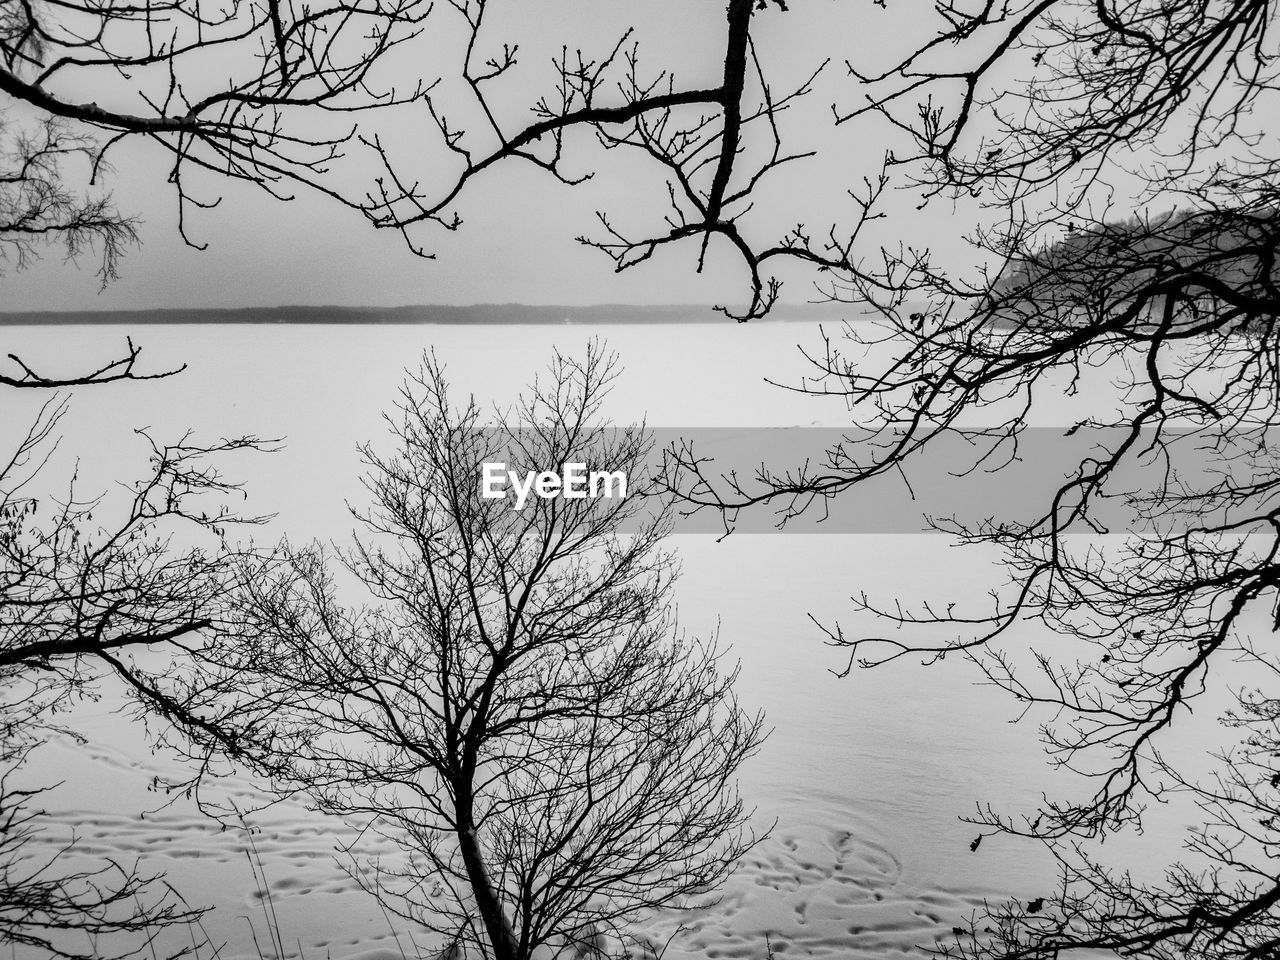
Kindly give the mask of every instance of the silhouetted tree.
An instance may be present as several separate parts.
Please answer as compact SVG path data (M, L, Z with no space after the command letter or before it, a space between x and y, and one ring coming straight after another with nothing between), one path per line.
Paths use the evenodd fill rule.
M688 81L664 52L651 61L635 37L649 15L643 6L598 49L570 48L549 31L557 10L529 20L487 0L336 2L316 7L260 0L213 8L193 0L148 0L121 10L88 3L30 3L8 0L0 7L0 93L37 117L37 133L24 135L27 148L5 151L21 157L48 139L62 151L85 151L95 183L106 156L122 138L148 139L170 153L182 236L191 210L212 205L222 177L254 184L282 197L304 188L357 211L378 228L400 231L413 252L431 257L431 229L458 230L463 209L500 167L533 166L564 186L583 183L600 167L621 163L646 201L604 208L576 240L604 253L620 272L675 246L692 247L698 271L720 254L740 264L747 276L746 306L730 311L741 320L764 316L777 300L782 269L891 292L902 283L901 268L928 268L924 253L912 253L888 268L874 245L865 264L858 242L867 224L886 216L880 208L889 179L884 169L857 170L831 187L829 222L796 223L794 184L809 189L817 180L805 167L837 149L836 128L868 112L798 108L817 91L843 101L848 95L828 61L793 62L770 39L779 26L830 34L829 10L792 8L780 0L724 0L723 27L712 46L717 82ZM102 243L106 279L133 224L102 199L74 199L61 176L50 191L46 165L26 191L60 237L80 243L93 236ZM226 73L203 69L215 54ZM84 137L101 133L100 147ZM886 127L871 128L877 143Z
M695 244L697 269L720 250L746 268L749 295L739 319L763 316L779 294L775 268L789 262L821 271L839 270L874 280L854 259L852 243L886 184L883 178L857 176L837 189L838 203L851 207L850 219L808 229L764 191L819 152L784 122L799 100L812 93L828 62L773 65L769 47L756 44L780 18L805 16L777 0L727 0L712 62L724 64L717 83L686 82L669 62L650 62L627 27L595 49L568 48L546 29L556 11L530 21L486 0L331 2L318 6L263 0L213 7L195 0L147 0L123 9L85 2L32 3L6 0L0 6L0 97L15 103L7 133L15 172L0 205L11 255L29 258L39 237L61 237L72 253L92 239L101 246L103 280L113 277L120 250L132 240L133 222L102 197L77 197L61 160L83 153L95 184L114 145L126 138L147 139L169 152L183 238L191 210L211 206L224 178L255 184L280 197L305 189L353 209L379 228L400 231L413 252L431 257L431 228L459 229L462 207L497 167L533 165L566 186L590 180L594 166L628 156L654 179L635 188L648 191L652 202L602 210L578 239L605 253L617 270L630 269L672 245ZM553 54L532 54L549 39L556 40ZM647 12L637 7L632 23L642 28ZM837 115L809 114L835 126ZM42 234L18 228L29 220ZM223 70L205 69L212 56Z
M566 163L570 132L648 158L663 177L667 208L636 210L637 227L604 210L594 243L623 270L680 241L727 243L749 269L751 298L744 317L760 316L777 296L776 265L810 267L831 297L879 310L880 328L855 325L812 351L816 377L798 388L848 400L857 429L826 463L736 487L684 450L680 488L695 505L731 507L769 501L796 509L910 465L940 437L973 440L976 463L993 468L1014 455L1038 396L1076 392L1091 372L1119 380L1126 402L1114 417L1077 416L1102 444L1045 501L1039 518L953 529L962 538L1006 548L1017 588L977 613L882 611L917 632L875 639L828 629L864 665L913 654L965 653L1022 702L1059 711L1068 719L1045 734L1054 757L1095 774L1089 797L1050 801L1023 819L984 811L988 827L1039 838L1064 860L1064 888L1057 897L1031 897L993 918L994 936L961 939L952 950L994 957L1047 956L1100 944L1145 955L1270 956L1278 892L1262 838L1226 849L1209 840L1197 848L1209 866L1173 872L1165 886L1143 887L1103 870L1076 844L1140 822L1143 799L1186 778L1156 750L1178 715L1215 675L1214 666L1250 635L1243 618L1275 601L1273 468L1241 450L1264 449L1277 412L1277 151L1266 119L1274 113L1273 2L1056 1L935 7L937 32L887 71L850 61L831 124L877 120L896 135L882 173L855 182L851 217L817 229L799 226L779 237L755 227L761 183L800 165L810 151L789 147L780 118L815 82L806 78L776 96L754 39L767 21L803 13L749 0L726 3L723 79L712 87L682 86L661 67L647 68L627 36L595 54L565 52L547 94L515 83L516 47L483 0L451 4L465 48L459 76L422 93L426 121L457 166L420 175L389 138L362 133L383 168L368 196L344 197L378 225L411 233L419 223L457 228L456 207L486 172L509 160L535 164L570 183L587 172ZM199 154L271 182L276 166L256 170L256 140L275 125L235 127L262 102L270 115L296 104L270 100L289 68L270 38L252 92L165 99L162 89L142 119L51 98L37 70L77 71L76 57L10 66L1 89L57 116L161 138L185 165ZM988 217L973 237L974 272L943 271L922 249L861 248L892 176L900 176L931 202L985 205ZM1195 443L1225 474L1164 473L1134 501L1155 532L1097 553L1066 535L1099 531L1097 505L1129 464ZM1210 807L1210 821L1240 822L1240 808L1268 818L1277 811L1262 729L1257 745L1223 775L1244 800L1222 799L1215 785L1180 782ZM997 645L1029 621L1043 622L1086 652L1078 664L1001 652ZM241 103L231 136L187 132ZM1262 727L1275 698L1263 690L1240 706ZM254 7L248 23L274 35L275 9ZM168 51L139 64L167 77ZM300 553L298 584L322 576ZM26 36L26 6L14 14L15 37ZM92 67L108 73L114 49ZM303 158L299 180L314 180Z
M827 637L861 667L906 657L967 656L1038 719L1051 760L1087 776L1084 795L1047 797L1039 809L1012 815L984 805L975 819L987 830L1038 839L1063 865L1060 890L991 907L941 952L962 957L1048 959L1096 950L1141 957L1262 958L1280 952L1280 891L1274 868L1278 794L1274 633L1278 587L1274 426L1280 421L1277 150L1265 120L1275 85L1274 3L1046 2L939 8L939 32L892 69L877 74L849 65L864 102L841 119L880 115L913 140L888 159L928 197L985 204L988 223L973 236L973 271L942 271L922 256L883 253L876 283L835 268L828 292L875 314L812 348L813 373L794 389L846 400L854 423L846 442L801 467L749 477L724 476L689 447L673 451L671 483L696 507L730 509L770 502L786 518L879 476L906 471L949 437L971 442L972 459L948 467L998 471L1019 458L1029 420L1050 400L1091 443L1064 481L1050 485L1032 519L994 518L938 523L965 542L1002 547L1013 583L977 610L973 602L855 603L904 630L880 636L830 623ZM1122 867L1105 866L1096 843L1117 830L1140 828L1146 805L1172 791L1186 793L1205 813L1182 864L1171 865L1163 882L1139 882ZM1241 747L1221 759L1218 779L1191 776L1197 758L1178 753L1175 725L1206 690L1223 689L1226 666L1244 648L1258 664L1227 723L1242 733ZM1140 523L1123 539L1105 539L1108 498L1127 502ZM1021 641L1036 625L1052 630L1056 652ZM1076 404L1115 389L1115 403Z
M560 48L550 82L517 84L521 38L487 0L450 0L458 18L443 29L460 31L465 50L459 75L443 75L425 96L437 137L453 159L453 168L425 177L378 143L386 169L367 213L376 226L402 230L414 250L426 250L411 234L418 224L434 224L452 230L462 225L456 205L474 190L471 182L495 166L513 160L534 164L565 185L580 183L592 177L589 160L569 148L572 134L583 133L582 142L642 157L656 170L655 204L646 205L635 226L624 225L638 210L602 210L595 231L577 239L607 254L619 272L645 262L664 246L687 240L699 243L698 269L702 268L710 242L721 242L748 270L750 298L739 320L764 315L775 301L780 284L766 272L772 261L793 257L814 260L814 251L796 243L802 230L763 245L743 228L743 219L750 212L758 185L776 170L813 153L787 150L779 129L779 116L806 93L827 64L817 63L783 93L773 90L751 36L757 20L785 13L787 4L762 0L728 0L725 6L722 82L710 87L683 85L665 65L647 66L630 29L596 53ZM519 111L506 107L512 91L519 91Z
M442 369L432 360L403 388L391 454L365 448L372 507L358 515L367 535L342 554L340 569L320 546L289 550L241 579L237 621L227 639L226 677L242 687L244 712L270 715L258 728L279 754L281 790L303 790L319 809L359 821L406 852L404 865L356 863L352 872L387 908L468 951L505 960L605 949L609 936L626 945L629 922L645 912L709 895L754 841L733 784L737 769L762 741L761 718L740 710L731 691L737 670L722 671L714 644L688 638L677 629L669 594L677 570L659 545L669 518L637 498L539 499L516 511L512 500L480 498L481 464L505 461L510 469L558 470L566 462L628 474L629 485L641 482L648 441L642 428L613 429L594 422L614 373L614 360L593 346L582 363L556 357L550 375L502 421L486 425L474 400L459 410L451 406ZM346 605L343 587L363 589L372 603Z
M263 446L251 437L200 446L186 441L162 446L152 442L151 474L134 484L129 502L113 503L101 497L79 500L74 481L63 496L32 486L46 463L56 429L67 408L64 399L46 401L35 423L0 472L0 594L0 675L8 686L21 685L48 710L103 671L120 675L150 706L163 711L171 709L148 683L146 671L128 661L131 650L172 644L176 650L197 642L200 632L213 626L233 551L222 540L228 525L258 522L232 513L221 497L237 490L210 462L220 454ZM184 547L175 538L191 540L195 533L209 534L210 542Z
M92 696L106 677L118 678L143 710L160 715L166 724L217 737L216 722L183 711L163 690L164 658L200 658L201 634L212 626L233 553L221 540L224 526L246 520L232 515L222 498L238 488L224 481L210 461L232 451L262 446L251 437L199 447L188 440L163 446L152 443L151 471L123 501L105 497L81 499L73 480L61 494L50 488L48 465L68 400L55 395L45 403L0 470L0 784L0 943L69 958L137 956L172 926L190 927L203 911L189 907L162 880L126 863L80 857L75 839L60 839L34 804L48 790L23 769L33 751L61 727L59 719L78 699ZM6 387L83 386L168 375L137 371L138 349L130 341L126 354L88 373L55 377L39 372L12 355L15 371L0 378ZM145 664L133 656L147 650ZM188 936L190 951L199 943Z

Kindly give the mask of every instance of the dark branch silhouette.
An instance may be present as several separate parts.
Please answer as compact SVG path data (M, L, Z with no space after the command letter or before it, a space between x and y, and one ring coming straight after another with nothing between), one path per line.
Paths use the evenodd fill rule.
M0 114L0 262L10 262L17 271L29 266L42 247L61 244L68 259L74 260L93 247L101 252L98 273L102 286L117 278L120 260L127 248L137 242L136 221L119 213L107 197L78 197L67 187L67 163L76 158L91 164L95 153L94 141L71 130L70 125L58 117L44 117L30 133Z
M166 698L154 655L167 651L172 661L199 660L236 552L222 540L227 526L256 520L232 514L224 499L239 489L220 475L210 459L265 446L251 437L200 446L187 439L164 446L151 441L151 471L122 497L80 498L73 478L61 497L49 490L50 461L68 401L55 395L45 402L32 425L0 468L0 693L5 701L0 727L0 942L65 958L126 957L157 949L156 941L174 926L184 929L179 955L199 950L204 939L189 936L202 911L188 906L161 878L109 859L92 864L79 855L75 838L54 839L57 831L32 803L51 788L29 783L23 764L45 739L61 730L57 717L83 697L93 696L106 677L121 677L142 711L161 715L169 732L191 729L203 737L220 735L215 720L187 712ZM129 357L81 377L42 378L28 369L18 385L94 384L146 376L132 373L137 351L131 343ZM145 669L133 653L148 651Z
M1280 899L1275 880L1277 796L1274 625L1278 588L1275 435L1280 413L1276 344L1280 224L1274 144L1262 119L1278 78L1268 43L1275 5L1039 1L1017 6L940 7L941 30L891 69L877 74L848 65L861 105L835 113L839 123L877 114L913 141L886 164L929 197L979 201L988 211L987 225L972 236L974 270L944 272L919 255L883 253L874 280L833 268L827 293L872 314L810 347L811 375L787 388L847 403L852 423L844 442L795 468L729 476L690 446L671 450L667 483L693 509L736 510L769 504L783 523L874 478L912 471L924 451L958 439L971 458L948 466L958 473L1006 470L1024 454L1025 431L1048 403L1085 449L1065 478L1046 484L1035 516L1014 520L992 502L985 522L936 519L937 527L964 542L1000 548L1011 582L988 596L880 602L855 596L855 609L893 628L885 632L846 622L820 624L829 642L848 652L850 669L905 659L969 658L1038 723L1050 761L1083 777L1083 788L1014 815L983 804L972 819L987 833L1027 837L1044 845L1062 865L1062 886L981 911L941 953L985 960L1047 960L1096 950L1140 957L1262 958L1276 955ZM1096 844L1117 831L1142 828L1150 804L1187 794L1205 815L1162 882L1142 882L1106 861ZM1242 736L1238 750L1218 759L1218 779L1192 778L1176 732L1200 697L1215 688L1242 649L1257 659L1256 688L1234 691L1240 706L1224 720ZM1131 529L1111 530L1107 505L1120 502L1140 521ZM1036 627L1051 632L1052 648L1028 640Z
M500 423L485 425L476 404L452 407L441 368L432 361L405 386L399 412L390 418L394 450L365 449L371 508L357 514L368 535L335 558L318 546L291 549L242 578L224 666L225 683L212 692L226 711L253 718L255 732L274 750L276 784L393 841L406 854L402 864L364 862L358 838L351 847L352 873L388 910L464 949L507 960L576 954L636 942L630 923L648 911L706 899L755 840L734 787L734 775L763 739L761 719L739 709L732 692L736 670L723 671L714 644L683 636L668 599L676 568L659 544L669 518L644 519L638 499L540 499L515 511L510 501L479 498L481 463L504 461L514 470L581 461L594 470L624 471L638 483L649 441L639 427L614 432L593 422L615 371L613 360L594 347L582 363L557 358L550 375ZM370 603L343 603L344 585L362 588ZM618 536L628 518L641 521L636 533Z
M102 280L113 279L121 250L134 240L134 221L116 213L107 200L76 200L62 184L59 158L76 152L90 159L90 183L98 182L111 149L125 137L144 137L172 155L169 180L177 193L179 230L188 243L187 210L211 207L219 201L201 196L201 184L222 179L249 183L285 200L303 188L363 211L362 192L347 193L335 176L355 139L354 119L367 112L416 102L424 90L419 84L405 90L378 86L375 69L392 51L417 34L432 5L426 0L379 0L373 3L332 2L315 5L259 0L212 8L195 0L150 0L130 5L6 0L0 7L0 95L36 112L38 134L11 133L17 177L0 197L16 200L13 212L0 205L0 237L21 255L29 255L37 238L58 232L72 255L92 239L103 247ZM212 56L220 69L207 69Z
M20 388L52 389L110 383L125 380L141 380L162 379L179 373L186 369L186 364L172 369L155 372L139 372L136 368L142 348L134 344L131 338L127 337L124 355L86 372L56 375L52 376L39 372L15 354L9 353L6 358L17 368L13 373L0 371L0 386Z

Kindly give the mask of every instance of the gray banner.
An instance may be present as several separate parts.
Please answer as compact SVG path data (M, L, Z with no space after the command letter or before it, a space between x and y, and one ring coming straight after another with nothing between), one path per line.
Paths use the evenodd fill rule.
M940 434L897 466L848 486L830 497L784 492L766 501L726 512L678 498L675 532L723 535L728 527L739 533L834 534L911 534L987 525L1028 524L1044 519L1059 492L1078 476L1094 473L1127 443L1125 455L1089 500L1088 521L1075 519L1068 532L1088 534L1152 533L1175 534L1195 526L1218 524L1264 514L1280 501L1280 435L1172 430L1143 432L1134 439L1126 428L1028 428L1012 443L974 434ZM650 431L653 443L643 470L628 477L628 496L656 496L672 485L695 500L722 499L733 503L765 493L761 472L781 482L832 484L849 477L855 468L885 461L884 437L872 443L835 428L663 428ZM524 464L514 455L512 468L563 472L559 464ZM1076 503L1079 495L1069 489L1060 506ZM574 481L578 489L589 489L586 478ZM1151 492L1163 492L1153 503ZM1237 495L1247 485L1249 496Z

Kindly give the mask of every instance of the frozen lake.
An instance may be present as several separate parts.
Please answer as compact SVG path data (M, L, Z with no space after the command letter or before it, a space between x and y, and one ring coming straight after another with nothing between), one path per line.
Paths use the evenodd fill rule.
M944 536L777 534L674 537L684 570L677 589L682 623L696 635L715 630L743 666L738 692L745 706L763 708L774 733L745 771L740 791L774 834L749 855L716 908L687 916L669 955L765 957L767 936L775 955L871 958L917 955L987 899L1030 898L1051 892L1054 874L1032 850L994 838L970 853L976 828L958 820L987 799L1010 811L1027 808L1051 780L1030 724L1012 725L1016 707L959 659L926 669L911 660L839 679L842 655L824 645L808 614L829 622L849 613L850 594L913 600L977 597L1004 580L990 557L954 549ZM625 371L609 404L612 418L664 427L842 425L844 406L771 388L764 378L795 382L806 370L795 344L814 342L817 330L804 324L638 326L218 326L6 328L4 348L48 369L76 371L119 351L126 333L142 345L149 370L190 365L170 380L77 390L50 476L65 477L77 457L85 490L98 490L137 474L147 451L132 430L146 426L156 438L252 435L287 438L281 453L230 460L225 470L247 484L247 511L279 514L270 531L300 541L342 537L350 527L343 500L360 501L358 443L385 436L380 414L393 404L403 370L429 348L445 363L456 395L507 403L549 359L553 345L578 354L593 335L620 353ZM148 751L137 729L114 714L117 693L108 691L69 720L88 743L52 742L34 759L30 773L40 781L66 780L44 806L83 841L83 853L134 859L166 875L191 903L214 906L204 923L211 940L228 943L223 958L255 956L252 929L266 930L243 835L217 829L182 798L168 805L147 786L171 761ZM257 843L287 952L311 958L386 960L409 951L413 931L389 922L343 873L330 854L345 829L287 804L255 817ZM41 397L3 394L5 438L33 417ZM1179 836L1173 823L1144 840L1171 856ZM234 780L223 788L253 805L254 785ZM675 929L671 918L657 918L651 928L660 942ZM1041 411L1047 425L1067 410Z

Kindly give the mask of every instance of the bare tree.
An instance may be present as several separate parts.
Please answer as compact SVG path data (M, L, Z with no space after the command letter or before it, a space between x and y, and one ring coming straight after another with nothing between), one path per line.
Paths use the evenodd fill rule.
M35 112L43 134L27 134L18 157L50 137L61 149L85 150L95 184L106 157L122 138L143 138L169 152L183 238L190 211L213 205L226 179L254 184L280 197L311 190L364 215L375 227L401 232L413 253L431 257L435 230L458 230L463 206L499 168L532 165L566 187L589 180L597 167L629 158L627 169L648 171L635 186L651 199L630 209L603 209L576 239L606 255L616 271L632 269L670 247L691 246L698 271L716 254L734 259L746 273L746 303L725 311L743 321L765 315L780 295L779 271L787 266L892 290L897 285L876 260L866 268L854 243L868 223L885 215L876 208L889 182L883 171L858 172L837 186L827 207L839 212L822 224L795 223L788 183L812 183L803 168L830 144L832 130L853 116L817 109L790 123L796 107L834 73L829 62L790 64L765 40L778 19L807 17L781 0L727 0L712 62L724 64L717 83L687 82L672 63L647 58L632 27L591 50L560 44L544 55L546 19L530 23L490 0L383 0L312 7L261 0L214 8L194 0L149 0L124 10L89 4L5 2L0 11L0 94ZM66 189L53 192L64 239L102 241L106 280L133 224L101 198L77 200ZM202 66L214 55L229 69L225 77ZM383 78L409 76L399 88ZM94 147L85 132L105 138Z
M598 236L585 237L626 270L674 243L727 243L749 269L751 298L743 318L761 315L777 295L776 265L809 266L829 296L878 309L882 327L855 326L811 350L815 376L797 387L849 402L857 431L822 464L736 486L685 450L678 487L694 506L733 507L768 501L795 510L911 464L941 437L974 441L974 463L990 469L1012 457L1040 395L1078 391L1092 370L1121 376L1128 402L1113 420L1076 419L1105 440L1066 483L1048 491L1037 519L953 529L962 538L1006 547L1016 589L980 611L881 609L913 632L868 638L829 624L830 638L865 666L904 656L971 655L1019 701L1069 717L1045 735L1053 757L1094 773L1092 793L1016 817L983 809L985 827L1040 839L1064 859L1064 887L1056 897L1027 897L952 949L987 956L1049 956L1100 945L1146 955L1267 956L1274 952L1275 884L1263 836L1229 849L1209 840L1192 852L1210 866L1172 871L1167 885L1145 888L1098 868L1082 844L1141 821L1143 803L1171 784L1200 794L1209 826L1276 814L1273 773L1265 764L1270 693L1245 697L1259 749L1223 769L1229 788L1191 782L1156 749L1223 660L1249 639L1248 615L1274 602L1274 468L1239 451L1264 446L1276 417L1277 159L1269 118L1276 90L1272 2L1050 1L936 7L936 32L888 70L850 61L831 124L877 121L900 134L880 171L855 184L850 215L839 223L775 235L754 228L760 184L802 164L811 150L787 142L784 113L815 83L807 74L777 94L756 40L767 18L800 15L779 5L733 0L726 4L723 80L694 88L644 63L628 35L597 53L564 52L547 93L517 99L517 50L482 0L452 5L466 45L459 84L424 84L425 119L457 166L419 176L378 133L362 134L383 171L368 194L352 201L378 226L411 232L420 224L457 228L456 204L497 165L523 160L571 183L590 171L567 163L570 134L649 159L661 174L662 219L624 225L620 211L602 211ZM973 236L974 272L944 273L922 250L858 249L892 176L900 176L931 201L985 204L989 222ZM1174 460L1187 436L1226 472L1218 478L1168 472L1134 501L1158 532L1101 556L1065 535L1099 530L1097 506L1127 465L1153 455ZM1001 650L1028 621L1046 624L1087 652L1077 664ZM31 72L20 97L57 115L145 135L134 114L101 115L69 102L46 106ZM182 127L199 121L150 108L145 119L182 159L185 144L220 156L219 133L185 139ZM312 611L329 609L320 566L301 552L293 582L310 590ZM257 63L270 81L284 76L267 58ZM235 96L205 105L217 115Z
M123 498L81 498L74 479L61 495L50 487L49 467L68 400L53 394L0 469L0 779L0 942L68 959L137 956L174 926L188 933L203 911L189 906L160 878L141 871L139 864L82 858L75 838L60 839L44 813L33 806L49 788L33 781L23 766L46 738L63 729L59 718L81 698L94 697L105 678L116 677L142 710L163 718L163 730L189 729L204 737L219 737L216 718L194 716L164 694L165 661L199 659L202 633L211 629L235 551L222 540L226 526L246 520L230 512L224 496L239 489L223 479L211 462L231 452L264 446L250 437L200 447L187 439L172 445L151 444L151 472ZM130 342L124 356L85 374L51 377L11 356L18 372L3 377L6 386L47 388L166 376L136 371L139 350ZM200 940L186 935L181 953L197 950ZM225 752L235 755L235 744L224 743Z
M644 913L710 895L754 841L733 777L763 739L761 717L740 710L732 691L736 670L722 671L714 644L686 637L677 627L670 599L675 561L658 546L669 519L636 498L535 499L523 506L479 496L482 463L503 461L512 469L558 470L567 462L625 474L639 484L648 441L642 428L614 429L594 423L615 372L614 361L594 346L581 363L557 356L549 376L502 421L486 426L476 403L451 407L442 368L432 360L403 389L389 455L366 447L372 507L358 515L368 536L340 554L340 569L320 546L292 550L242 578L237 621L227 640L226 676L241 685L244 708L270 717L257 728L278 755L277 783L283 791L303 790L319 809L351 818L392 840L406 854L403 865L361 863L355 842L353 873L388 909L469 952L506 959L594 951L631 942L630 923ZM368 593L370 604L343 604L344 587Z
M419 166L373 138L384 168L366 212L376 227L400 230L414 251L429 255L418 228L432 225L455 231L463 222L457 208L491 169L513 163L532 164L563 185L577 185L593 178L595 166L626 156L653 176L634 185L652 198L648 203L600 210L576 241L604 253L618 273L646 263L658 252L679 245L693 245L695 269L703 271L714 244L745 270L747 298L742 306L716 308L740 321L763 317L776 302L782 285L776 271L790 263L822 273L835 270L874 285L884 283L877 270L865 270L852 245L865 224L882 216L874 208L888 182L881 173L856 175L836 190L831 206L847 210L847 216L808 228L773 197L790 193L775 182L809 182L803 169L842 118L822 110L788 126L788 115L830 70L828 61L784 65L771 62L770 49L757 43L781 17L804 17L783 0L727 0L716 59L724 58L720 81L711 87L686 83L671 64L649 61L631 28L594 51L560 45L547 80L522 60L523 39L489 0L451 0L455 20L445 29L461 31L465 50L458 73L437 76L424 96L436 138L453 162L419 174Z
M548 58L523 51L548 39L490 0L335 2L317 7L263 0L216 7L193 0L149 0L122 10L91 3L32 3L8 0L0 8L0 93L38 116L35 132L23 134L13 120L12 166L32 180L12 187L10 221L31 220L79 248L91 237L102 245L102 279L113 277L120 250L133 240L133 220L114 211L107 198L76 198L53 159L79 153L89 160L91 184L98 183L114 145L127 138L151 140L171 155L180 234L187 239L190 212L216 204L224 179L256 185L281 198L310 190L365 216L376 227L401 232L412 252L433 257L432 229L458 230L462 206L500 166L533 165L564 186L589 181L595 164L626 154L651 169L653 202L640 211L602 210L577 240L603 252L618 271L636 267L667 246L691 242L701 271L714 243L739 260L747 274L747 302L733 314L744 320L767 313L781 288L772 268L786 262L862 274L852 255L852 240L885 185L883 178L855 179L853 193L838 192L853 211L850 223L778 229L774 218L752 214L763 185L815 155L815 148L789 145L785 119L829 64L803 64L797 75L776 81L752 34L768 30L772 17L793 16L781 0L727 0L715 60L724 59L721 79L713 85L684 83L668 64L647 61L630 28L592 51L560 45ZM13 228L10 253L29 259L37 237ZM204 68L215 55L227 76ZM399 88L384 78L409 77Z
M126 662L131 649L171 644L180 650L214 624L213 613L233 552L223 540L227 526L260 520L233 515L221 497L239 488L224 479L209 459L233 451L263 447L255 438L240 438L202 446L186 441L162 446L150 441L152 473L134 484L127 503L114 503L101 497L80 500L74 480L63 497L33 488L52 451L56 429L67 409L66 401L56 398L45 402L36 421L0 473L0 595L4 601L0 630L0 670L6 683L28 688L24 701L39 699L48 708L71 695L102 667L123 677L136 692L150 697L145 673ZM180 547L174 537L191 538L193 531L210 535L213 542Z
M169 177L178 198L178 230L187 241L189 212L216 204L221 180L243 181L285 198L300 189L317 192L364 215L377 227L401 231L414 253L432 256L418 226L459 228L458 203L487 170L510 163L534 163L564 185L590 179L589 160L566 164L569 135L648 158L670 207L659 222L625 227L608 210L599 214L599 235L582 239L608 254L620 271L646 260L661 246L690 238L700 243L699 269L711 241L724 241L748 268L751 297L743 318L765 313L777 295L777 282L762 271L769 261L794 255L812 261L815 252L796 248L803 230L760 249L740 226L759 183L775 170L810 154L785 151L777 121L825 65L776 94L751 39L753 18L783 13L786 3L729 0L725 16L723 81L713 87L682 87L667 68L646 68L629 30L597 52L561 49L545 83L538 69L522 75L520 50L527 41L487 0L453 0L436 11L428 0L335 1L318 7L262 0L213 7L195 0L148 0L122 9L90 3L0 3L0 94L37 118L31 130L11 117L4 132L9 169L0 182L0 238L21 266L44 240L61 239L72 256L94 241L103 253L99 273L104 282L114 277L121 251L135 239L133 219L114 210L108 196L79 196L68 186L66 161L77 153L88 159L90 185L99 182L112 147L127 137L149 139L173 156ZM417 57L396 58L397 48L419 38ZM397 73L412 78L399 88L384 79ZM760 127L763 147L745 132ZM214 56L226 73L205 69Z
M939 522L962 541L1002 547L1013 582L976 609L972 597L886 602L857 596L855 606L901 629L882 634L840 624L823 624L829 642L849 651L849 666L871 667L900 658L968 657L1038 721L1050 760L1087 777L1084 795L1046 797L1039 809L1012 814L984 804L973 819L984 831L1030 838L1046 846L1063 867L1060 888L988 908L941 951L957 958L1056 958L1096 950L1141 957L1261 958L1280 951L1280 892L1274 869L1278 793L1274 632L1277 593L1274 431L1280 412L1276 357L1278 213L1275 142L1261 118L1275 97L1274 3L1046 2L940 7L938 33L883 73L848 64L859 107L837 111L841 123L878 115L910 139L887 163L928 197L984 204L987 220L973 236L973 270L945 272L918 254L880 251L874 282L838 266L828 271L827 294L873 312L878 323L854 323L810 349L811 375L791 388L848 402L853 424L845 442L794 469L733 477L688 447L673 451L671 482L691 507L733 510L768 502L786 519L874 478L906 471L951 437L973 453L953 470L1002 470L1023 455L1028 423L1050 397L1091 443L1065 481L1047 486L1035 517ZM1124 867L1108 867L1096 844L1118 830L1141 828L1147 805L1183 793L1204 812L1182 863L1170 865L1163 882L1139 882ZM1217 777L1196 777L1173 732L1205 692L1223 688L1228 663L1243 651L1258 664L1227 723L1242 734L1239 748L1220 757ZM1108 500L1125 500L1140 523L1124 540L1104 540ZM1116 390L1115 411L1071 412L1101 386ZM1059 651L1024 642L1033 626L1048 627Z
M149 0L122 10L91 3L31 3L7 0L0 7L0 93L38 118L32 133L10 119L11 180L5 201L8 247L21 263L32 255L40 238L61 237L72 255L93 239L102 249L102 280L113 278L121 250L133 240L134 220L115 211L107 197L78 197L67 187L65 161L74 153L88 158L90 185L99 182L112 148L124 138L146 138L173 156L169 177L178 199L178 229L187 242L189 212L216 205L221 180L248 182L284 199L306 189L361 213L376 227L400 231L415 254L433 256L420 227L460 228L458 205L490 169L532 163L566 186L591 179L590 150L596 145L641 157L654 169L661 219L624 225L616 211L601 211L595 233L579 239L607 254L619 271L645 262L661 247L689 239L699 244L699 270L714 240L739 258L748 272L750 297L741 319L764 315L778 294L779 282L766 271L778 259L849 266L845 239L812 246L803 227L761 243L744 225L759 185L779 169L811 156L813 151L786 149L778 121L827 66L818 63L777 92L751 38L755 21L787 12L780 0L728 0L724 18L722 82L713 86L683 86L666 66L647 67L629 29L597 51L559 49L547 74L522 61L521 49L540 38L521 35L507 11L490 12L490 0L453 0L437 9L427 0L337 1L317 7L263 0L213 7L195 0ZM865 208L879 188L868 182L855 204ZM227 68L225 75L204 68L211 55ZM384 78L398 75L411 78L399 88ZM584 149L570 150L575 132Z

